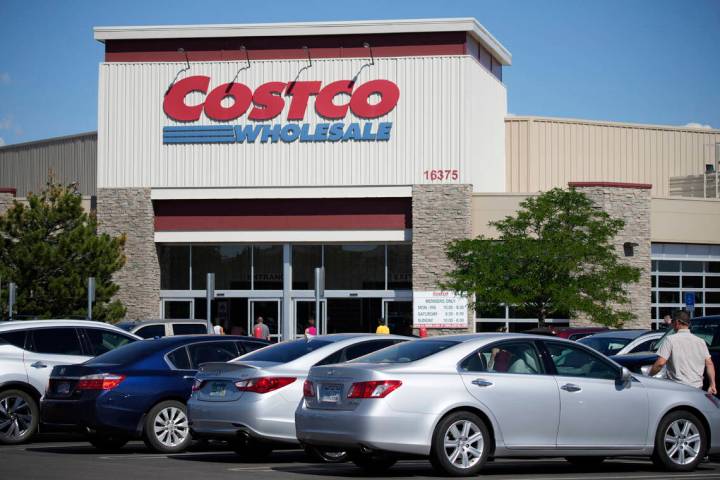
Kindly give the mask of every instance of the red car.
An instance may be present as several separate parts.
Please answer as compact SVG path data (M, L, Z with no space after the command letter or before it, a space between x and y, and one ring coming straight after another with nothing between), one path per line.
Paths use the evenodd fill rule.
M558 327L551 326L547 327L539 327L523 332L529 334L554 336L575 341L588 336L601 332L607 331L608 329L604 327Z

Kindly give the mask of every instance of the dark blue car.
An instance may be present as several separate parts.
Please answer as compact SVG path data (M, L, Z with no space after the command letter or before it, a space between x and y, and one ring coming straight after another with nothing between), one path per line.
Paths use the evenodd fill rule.
M158 452L173 453L184 450L191 441L186 410L186 402L190 395L195 374L200 364L210 362L224 362L267 345L266 341L248 337L193 335L151 339L133 343L109 352L79 365L57 366L53 368L48 389L41 403L42 418L44 422L57 428L84 432L93 445L104 450L121 448L129 439L142 438L148 447Z

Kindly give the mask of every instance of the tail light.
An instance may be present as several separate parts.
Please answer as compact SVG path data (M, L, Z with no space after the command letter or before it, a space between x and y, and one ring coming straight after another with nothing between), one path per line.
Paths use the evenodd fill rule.
M117 387L126 377L123 375L104 373L102 374L97 374L80 377L76 386L76 390L111 390Z
M240 381L235 383L236 388L240 391L247 392L252 392L262 394L277 390L292 383L297 379L294 377L259 377Z
M355 383L352 385L348 394L348 398L384 398L402 385L402 382L397 380L387 380L383 381L371 381Z
M305 380L303 387L303 396L312 398L315 397L315 388L313 383L309 380Z
M191 388L192 392L196 392L202 389L203 385L204 386L206 382L207 381L196 379L193 384Z

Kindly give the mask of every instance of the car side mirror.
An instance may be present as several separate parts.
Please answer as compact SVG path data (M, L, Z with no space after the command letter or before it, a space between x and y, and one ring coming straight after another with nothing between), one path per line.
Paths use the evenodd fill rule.
M622 369L620 375L618 379L620 383L624 386L629 388L631 386L632 380L632 374L626 367L622 367Z

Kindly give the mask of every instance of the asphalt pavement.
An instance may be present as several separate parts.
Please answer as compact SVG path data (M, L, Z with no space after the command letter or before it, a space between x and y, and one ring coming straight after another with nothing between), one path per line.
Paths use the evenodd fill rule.
M369 477L352 464L327 464L313 463L299 450L278 451L265 460L257 462L241 462L235 454L219 445L192 449L186 453L170 455L154 454L147 450L142 442L131 442L121 450L112 454L102 453L79 438L54 438L50 437L31 444L0 447L0 479L55 480L66 479L137 480L149 478L161 480L198 479L309 479L334 479L365 478ZM699 469L691 473L669 474L657 469L647 459L611 459L596 467L588 468L574 467L562 459L540 460L500 460L490 463L482 476L494 479L577 480L635 480L669 478L684 479L720 479L720 463L711 462L702 464ZM399 462L381 478L439 478L426 460L412 459Z

